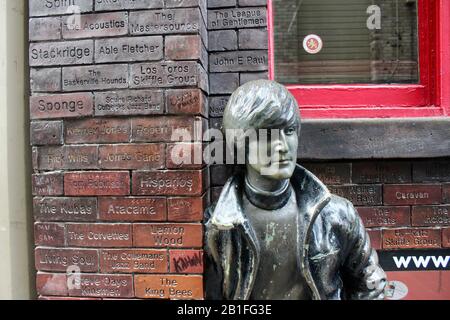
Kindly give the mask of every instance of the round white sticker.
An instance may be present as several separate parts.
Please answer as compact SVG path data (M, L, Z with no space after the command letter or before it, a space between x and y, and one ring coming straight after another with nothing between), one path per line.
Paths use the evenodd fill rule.
M388 300L400 300L406 297L408 293L408 287L403 282L397 281L389 281L385 289L385 295Z
M316 54L320 52L322 50L323 46L323 41L318 35L312 34L305 37L303 42L303 46L305 51L310 54Z

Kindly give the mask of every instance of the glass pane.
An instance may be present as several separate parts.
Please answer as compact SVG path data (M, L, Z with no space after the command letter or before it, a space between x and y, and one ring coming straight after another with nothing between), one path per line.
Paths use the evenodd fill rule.
M417 0L273 0L274 17L275 71L276 80L284 84L363 84L418 83L419 79L418 57ZM323 44L320 52L314 53L320 46L320 40ZM311 35L318 35L318 39ZM305 36L307 41L304 45Z

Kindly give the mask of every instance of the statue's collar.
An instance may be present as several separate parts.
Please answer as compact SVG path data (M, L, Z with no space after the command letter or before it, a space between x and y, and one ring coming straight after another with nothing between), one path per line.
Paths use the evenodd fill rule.
M261 209L268 210L274 210L279 209L286 205L290 198L292 193L289 180L287 180L281 189L275 192L269 192L261 190L252 185L249 181L247 176L245 176L244 191L247 198L253 205Z
M240 225L246 224L247 219L242 207L242 197L245 187L244 174L238 174L229 179L224 188L211 216L210 222L217 228L221 230L228 230ZM301 166L297 165L293 176L290 181L297 198L297 202L299 206L303 206L302 211L306 216L305 222L312 222L323 204L329 200L330 194L326 186L315 176L310 172Z

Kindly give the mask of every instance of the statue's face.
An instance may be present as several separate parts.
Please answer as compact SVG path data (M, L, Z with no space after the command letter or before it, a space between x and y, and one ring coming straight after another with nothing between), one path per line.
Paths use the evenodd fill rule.
M289 126L284 128L274 131L274 129L266 131L271 134L266 139L262 139L261 136L257 139L249 142L249 161L248 165L252 167L257 172L267 178L277 180L290 179L294 172L296 165L298 142L297 126Z

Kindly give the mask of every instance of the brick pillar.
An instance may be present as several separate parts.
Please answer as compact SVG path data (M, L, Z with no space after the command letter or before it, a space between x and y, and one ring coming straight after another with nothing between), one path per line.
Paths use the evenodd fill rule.
M208 170L202 163L176 162L171 153L184 155L203 150L202 136L207 127L208 65L206 19L206 0L130 0L108 1L82 0L58 1L30 0L29 56L31 81L30 113L31 117L31 142L33 146L33 181L37 282L38 293L42 299L170 298L175 299L203 299L202 220L209 185ZM172 135L177 128L191 138L182 142ZM81 283L75 282L80 271ZM73 16L67 12L80 12Z
M370 235L372 244L376 249L383 250L424 249L436 249L449 247L449 239L448 228L450 224L449 213L448 182L450 178L450 167L448 159L438 160L387 160L317 163L306 162L302 163L329 186L331 192L349 199L356 207Z

